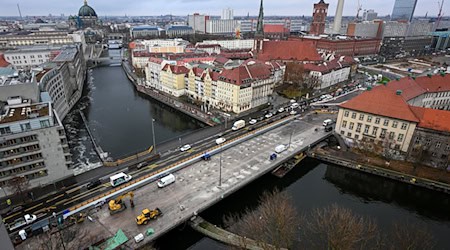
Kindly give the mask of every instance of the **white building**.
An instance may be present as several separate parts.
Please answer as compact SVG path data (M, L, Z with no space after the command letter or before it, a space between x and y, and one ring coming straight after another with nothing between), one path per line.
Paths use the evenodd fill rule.
M210 17L206 15L201 15L197 13L192 14L194 15L188 15L188 25L193 28L194 32L199 33L206 33L206 24Z
M5 60L18 69L29 69L31 68L49 61L52 55L59 53L60 48L35 47L27 48L13 50L9 50L4 53Z
M368 10L364 10L363 16L363 20L366 21L372 21L377 18L378 13L373 10L374 9L370 9Z
M229 19L225 20L219 19L213 19L211 20L207 20L206 23L206 33L211 34L232 34L236 32L239 28L239 23L237 20Z
M200 43L197 43L197 45L202 44L217 44L221 46L222 48L227 49L233 50L246 49L252 49L254 45L254 40L252 39L237 40L239 39L235 40L206 40Z
M179 36L189 35L194 33L194 31L191 27L184 25L172 25L166 29L166 35L169 37L181 37Z
M57 46L70 44L74 44L73 37L66 32L52 31L40 32L34 32L30 34L25 35L19 34L6 35L0 36L0 48L14 48L18 46Z
M226 8L222 10L222 14L221 19L224 20L230 20L234 19L233 11L234 10L230 8Z
M351 74L352 67L355 63L353 59L349 57L341 57L331 61L322 63L318 65L312 64L305 64L304 67L305 71L309 76L307 80L316 81L316 86L313 86L317 89L323 89L347 80Z

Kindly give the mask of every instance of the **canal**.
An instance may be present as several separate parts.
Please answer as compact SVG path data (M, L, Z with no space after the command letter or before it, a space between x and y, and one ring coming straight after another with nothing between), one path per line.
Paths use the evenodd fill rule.
M268 174L212 207L201 214L204 218L215 224L223 226L223 219L226 215L243 212L246 208L255 209L259 196L265 191L271 191L275 188L286 192L291 196L299 214L309 214L314 208L322 208L334 204L350 209L356 214L363 215L375 220L381 232L386 233L392 230L393 223L416 225L425 225L434 236L437 249L447 249L450 244L450 213L450 196L375 176L336 166L327 165L311 159L306 159L282 179ZM228 247L193 231L189 226L184 225L177 228L157 241L154 246L158 249L187 249L196 250L219 249L229 249Z
M247 208L255 208L261 194L265 191L271 191L275 188L289 193L292 198L299 213L309 214L313 209L335 204L351 209L355 214L365 215L375 220L381 231L390 231L393 223L425 224L434 235L438 249L447 249L450 244L450 212L450 201L449 196L409 185L335 166L330 166L311 159L306 159L284 178L280 179L268 174L212 207L201 214L204 218L220 226L225 215L243 212ZM136 92L120 67L98 67L90 71L82 99L64 121L76 166L88 166L98 160L78 112L80 110L85 114L94 135L101 147L115 158L138 152L152 145L151 120L155 119L156 144L202 128L202 124L183 114L160 104L143 95ZM186 225L182 225L158 240L154 245L159 249L190 249L194 250L213 249L230 249L195 232ZM111 57L119 51L111 51Z
M85 167L99 161L79 114L80 110L85 114L92 132L99 145L115 159L142 151L149 148L153 144L152 129L152 119L154 119L156 144L172 139L200 128L204 125L188 116L171 108L165 106L136 91L126 76L122 68L116 63L112 66L98 67L88 71L88 75L82 97L75 107L66 117L64 121L75 167ZM108 56L117 58L121 50L110 50Z

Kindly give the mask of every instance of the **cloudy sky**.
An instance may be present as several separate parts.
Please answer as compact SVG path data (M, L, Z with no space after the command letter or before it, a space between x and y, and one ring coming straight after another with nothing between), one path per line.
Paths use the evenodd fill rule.
M214 15L220 15L222 9L228 7L234 9L235 15L257 15L260 0L155 0L88 0L88 4L93 7L99 16L118 15L135 15L152 16L166 14L181 15L185 15L196 12ZM0 16L18 16L17 5L19 2L23 16L47 15L50 14L56 15L65 14L65 15L76 14L83 3L84 0L1 0L0 7ZM312 15L312 4L319 0L264 0L265 15L294 15L298 16L305 15L309 16ZM373 9L381 15L386 15L391 13L394 4L394 0L360 0L364 9ZM437 16L438 8L437 0L419 0L415 15L425 15L426 11L431 16ZM345 0L344 15L356 15L357 0ZM325 0L330 3L329 12L333 16L336 8L337 0ZM444 6L444 14L450 14L449 0Z

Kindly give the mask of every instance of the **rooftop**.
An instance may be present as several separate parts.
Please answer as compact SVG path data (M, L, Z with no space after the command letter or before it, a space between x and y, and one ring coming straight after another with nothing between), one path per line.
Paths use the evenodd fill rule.
M40 103L36 104L27 105L22 107L15 107L5 106L4 112L0 116L0 124L3 124L13 122L30 119L46 116L50 116L50 110L49 103ZM21 104L25 104L29 103L29 100L23 100Z
M135 31L144 30L158 30L158 27L154 26L146 25L140 25L142 26L138 26L132 27L133 32L134 31L137 30Z
M418 127L430 129L438 131L450 132L450 112L448 111L432 109L428 108L416 107L411 106L411 109L420 121Z
M314 46L312 42L296 40L291 41L263 41L263 46L262 51L258 55L258 59L265 61L274 60L280 60L303 61L320 61L322 60L319 54Z
M60 62L73 61L78 51L77 47L75 46L64 46L60 53L53 59L53 62Z

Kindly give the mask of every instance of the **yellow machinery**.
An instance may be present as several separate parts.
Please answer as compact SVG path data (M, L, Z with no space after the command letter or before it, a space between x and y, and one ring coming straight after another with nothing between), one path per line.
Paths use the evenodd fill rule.
M161 209L157 208L153 210L146 209L142 210L142 213L138 216L136 217L136 221L138 225L146 225L150 220L155 219L160 216L162 215Z
M114 214L123 211L125 208L126 210L126 205L123 201L123 197L124 198L128 195L130 199L130 203L131 207L134 207L134 202L133 200L134 194L133 192L129 192L119 196L115 199L109 201L109 206L110 214Z

